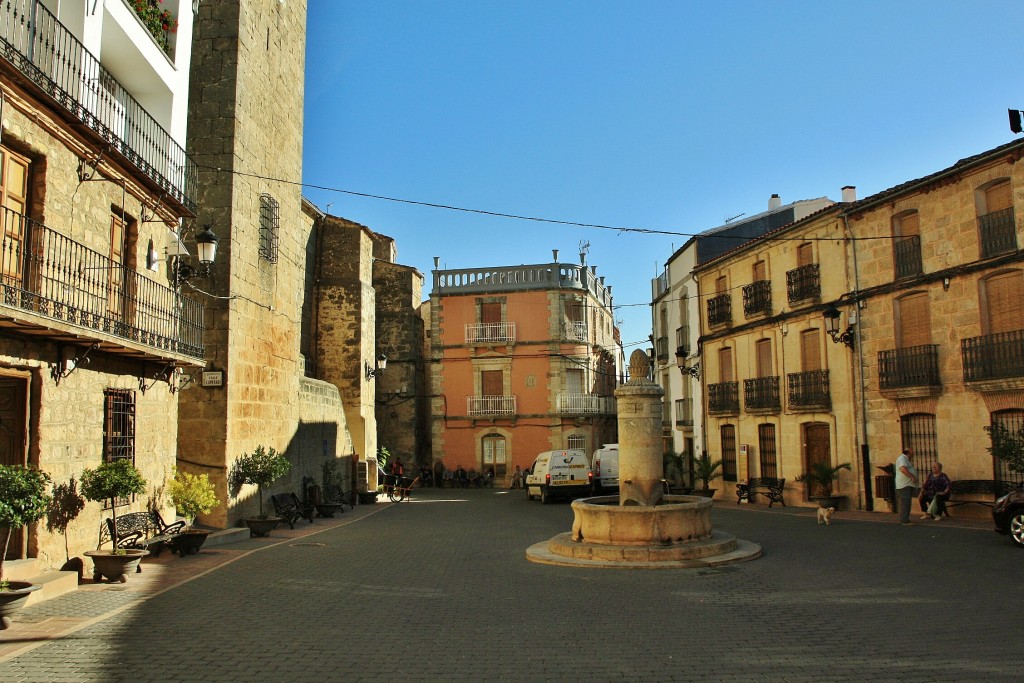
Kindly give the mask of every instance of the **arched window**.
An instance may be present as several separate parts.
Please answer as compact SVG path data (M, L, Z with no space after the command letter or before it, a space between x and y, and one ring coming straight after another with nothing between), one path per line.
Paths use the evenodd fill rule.
M491 433L482 437L482 470L485 472L493 466L496 477L506 475L506 440L504 436L495 433Z

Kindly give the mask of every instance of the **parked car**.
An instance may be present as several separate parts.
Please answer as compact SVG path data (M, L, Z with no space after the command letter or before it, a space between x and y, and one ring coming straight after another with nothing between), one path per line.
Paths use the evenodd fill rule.
M540 453L527 473L525 485L528 499L532 500L536 496L545 504L555 497L575 498L593 495L593 474L586 454L580 450L559 450Z
M1001 497L997 500L993 508L993 516L997 533L1008 535L1019 546L1024 547L1024 490L1015 490Z
M618 444L607 444L593 453L593 470L595 490L600 491L616 490L619 488L618 467L619 454Z

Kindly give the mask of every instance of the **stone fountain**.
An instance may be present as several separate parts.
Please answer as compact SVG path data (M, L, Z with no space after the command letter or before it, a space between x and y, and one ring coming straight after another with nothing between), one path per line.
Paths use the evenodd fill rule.
M629 568L668 568L712 566L755 559L761 555L760 546L713 529L710 517L713 501L706 497L665 494L662 471L662 402L664 391L649 379L650 361L646 353L638 349L630 356L630 381L615 391L618 409L620 491L618 496L603 496L577 500L572 503L574 518L572 530L530 547L526 558L537 563L575 566Z

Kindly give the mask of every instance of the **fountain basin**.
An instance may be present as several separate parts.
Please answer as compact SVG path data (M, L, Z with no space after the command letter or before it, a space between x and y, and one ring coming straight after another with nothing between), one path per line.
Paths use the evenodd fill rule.
M619 496L603 496L576 500L572 504L574 516L572 540L597 545L620 546L660 546L665 547L707 540L713 535L710 514L714 503L711 499L698 496L665 496L660 504L655 506L619 505Z

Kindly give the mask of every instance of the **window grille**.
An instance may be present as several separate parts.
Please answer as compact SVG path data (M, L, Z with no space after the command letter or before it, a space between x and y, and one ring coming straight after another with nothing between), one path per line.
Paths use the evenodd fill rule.
M1019 438L1024 434L1024 410L1006 410L992 413L990 419L992 425L999 425L1006 429L1010 435ZM1004 460L992 454L994 479L998 481L1020 483L1024 482L1024 474L1015 472L1009 468Z
M774 424L763 424L758 427L760 461L760 476L777 478L777 471L776 435Z
M937 447L936 422L935 414L907 414L901 418L901 426L902 444L904 448L912 448L914 452L913 461L915 467L924 479L931 471L932 464L939 461Z
M586 452L586 439L585 435L569 435L567 438L567 449L571 449L580 450Z
M279 227L280 221L280 209L278 201L272 196L263 192L260 196L260 229L259 256L271 263L277 263L278 259Z
M125 459L135 464L135 393L129 390L107 389L104 393L103 457L105 462L109 462ZM129 504L135 497L127 498L118 498L115 503L119 506ZM105 500L104 507L109 508L110 502Z
M737 464L736 441L735 425L723 425L720 427L721 443L722 465L722 477L724 481L737 481Z

